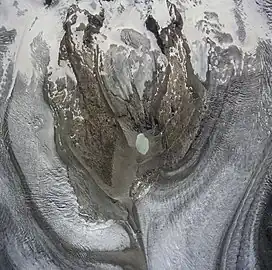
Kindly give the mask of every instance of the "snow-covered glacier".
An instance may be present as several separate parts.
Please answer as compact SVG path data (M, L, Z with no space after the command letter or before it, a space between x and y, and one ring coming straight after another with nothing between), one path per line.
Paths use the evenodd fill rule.
M271 173L272 143L272 91L271 87L272 65L271 23L272 3L267 0L37 0L0 0L0 256L0 269L36 270L43 269L150 269L154 270L177 269L272 269Z

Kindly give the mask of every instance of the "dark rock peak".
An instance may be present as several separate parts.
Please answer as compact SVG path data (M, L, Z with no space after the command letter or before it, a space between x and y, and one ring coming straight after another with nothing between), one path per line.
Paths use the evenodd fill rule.
M52 4L53 0L45 0L44 5L49 6Z
M162 52L163 54L164 52L164 47L163 42L160 36L159 32L160 28L157 22L153 17L152 15L149 15L146 21L146 27L149 31L153 33L156 38L158 46L159 46Z
M153 33L156 38L158 46L159 46L161 50L165 55L165 49L170 46L172 45L165 45L169 42L165 41L170 39L170 43L171 43L172 37L175 36L181 36L181 31L183 26L183 22L182 18L175 5L167 1L168 8L169 10L169 14L171 18L171 23L166 27L165 28L161 28L155 18L151 15L148 16L146 20L146 27L149 31ZM166 38L166 35L168 36L170 37Z

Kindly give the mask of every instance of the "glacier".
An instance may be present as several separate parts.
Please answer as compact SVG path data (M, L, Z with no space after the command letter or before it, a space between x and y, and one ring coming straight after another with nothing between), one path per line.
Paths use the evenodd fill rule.
M14 0L0 0L0 243L0 269L98 269L202 269L272 269L271 196L271 136L272 104L270 79L272 74L271 25L272 4L267 0L98 0Z

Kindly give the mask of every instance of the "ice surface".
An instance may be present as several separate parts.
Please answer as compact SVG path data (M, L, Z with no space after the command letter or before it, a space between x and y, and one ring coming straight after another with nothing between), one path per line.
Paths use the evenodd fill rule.
M190 47L192 64L195 72L202 81L206 80L207 70L211 71L208 96L211 100L212 111L221 110L205 122L204 130L208 135L206 147L193 168L187 175L181 176L182 169L169 171L167 177L176 179L163 184L155 183L144 190L136 206L141 231L137 232L141 237L147 260L148 269L211 269L215 266L222 239L234 219L235 223L227 236L227 244L223 260L227 270L248 257L251 264L256 262L252 232L246 227L251 216L250 208L254 201L255 192L263 181L260 175L270 171L270 167L263 161L270 158L270 148L266 146L271 139L271 91L270 87L271 67L271 44L265 40L272 38L266 18L254 1L208 0L197 1L187 0L173 0L183 15L184 24L183 33ZM38 0L18 1L17 9L11 0L2 0L0 7L0 25L9 30L16 29L17 35L14 43L8 45L2 65L5 74L0 82L7 80L12 82L8 93L9 109L6 119L9 131L10 145L25 178L33 200L47 223L68 246L84 251L99 252L110 251L101 255L94 254L94 259L109 256L118 257L115 252L131 247L131 239L126 230L117 221L100 219L95 222L84 219L80 212L78 199L68 177L70 172L56 153L52 112L43 100L42 85L46 69L52 72L51 81L68 76L76 83L76 78L71 67L64 61L58 61L60 42L64 35L63 25L68 7L77 1L60 1L54 6L47 8ZM150 81L155 67L153 57L157 52L157 61L165 68L168 64L158 45L154 36L145 26L145 20L150 13L155 17L161 29L170 22L166 1L131 1L127 0L105 1L78 1L79 8L97 14L104 8L105 21L95 41L108 66L103 71L111 91L126 100L133 92L130 81L134 82L141 101L146 81ZM20 180L14 169L7 169L11 162L2 141L6 135L1 133L0 216L18 235L10 238L5 251L20 269L59 269L45 254L57 254L47 235L43 234L36 220L32 222L32 216L23 199L25 195L21 193ZM87 24L87 17L80 11L76 24L72 26L77 48L83 48L83 31L78 29L81 23ZM136 149L144 155L149 153L150 141L141 132L136 138ZM117 265L97 264L95 269L119 269ZM10 63L14 64L13 77L6 72ZM110 76L112 69L118 72L118 83ZM2 209L10 207L11 214L3 217ZM74 264L65 269L89 269ZM243 225L248 235L238 236ZM208 55L217 58L208 65ZM215 42L211 48L207 38ZM87 253L80 253L83 262ZM39 244L32 246L32 238ZM185 63L182 67L185 73Z
M215 41L213 31L206 32L206 29L212 29L213 26L209 27L209 22L211 22L215 25L220 28L222 32L228 33L232 36L233 40L231 44L236 45L243 50L244 53L251 53L255 50L260 39L266 39L268 34L272 34L265 18L258 10L258 4L254 1L241 1L241 5L235 4L237 1L228 0L208 1L210 0L198 1L188 0L184 1L176 0L172 2L177 4L184 17L184 33L189 43L191 49L192 63L195 71L203 81L205 81L208 68L207 63L207 58L209 47L207 43L207 38L211 38ZM203 24L204 28L199 28L198 26L205 18L205 12L213 13L217 15L214 19L206 20ZM242 28L245 33L245 39L239 38L240 33L238 28ZM242 21L237 21L236 15L238 12L242 14ZM221 46L226 47L230 45L229 43L225 44L221 44Z
M149 148L149 143L148 138L146 138L144 134L141 133L137 135L136 143L136 147L139 153L142 153L140 154L144 155L148 152Z
M9 118L10 134L13 150L27 179L36 204L40 208L48 222L67 243L87 249L98 250L120 250L129 246L129 239L127 234L121 226L110 220L105 222L101 220L95 223L85 221L79 214L78 202L73 190L68 181L66 169L57 156L54 144L54 125L52 115L48 106L44 103L42 91L43 76L45 75L47 58L49 67L55 67L53 77L58 78L67 75L75 81L75 77L70 67L61 62L59 67L57 63L59 51L59 45L64 33L62 25L65 17L66 9L75 1L64 1L55 9L45 9L41 1L18 1L19 8L28 10L24 16L16 16L16 10L10 1L1 2L1 11L5 10L5 17L0 16L0 25L4 25L8 29L16 28L17 34L15 43L9 46L8 55L12 55L4 60L11 61L15 63L15 70L12 78L13 82L8 98L13 95L12 101L10 105L11 111ZM79 18L78 23L86 22L84 15L83 19ZM49 178L53 174L57 174L59 178ZM38 149L34 155L32 149ZM26 104L19 107L20 102ZM17 137L19 129L20 137ZM37 126L38 131L33 127Z

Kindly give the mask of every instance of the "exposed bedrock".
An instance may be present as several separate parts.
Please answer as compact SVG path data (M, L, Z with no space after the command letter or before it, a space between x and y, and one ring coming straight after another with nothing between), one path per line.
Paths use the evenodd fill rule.
M131 186L138 180L143 180L145 174L158 173L159 168L165 171L177 168L194 140L206 111L205 102L205 88L194 74L190 62L189 49L182 34L182 19L175 6L169 3L169 10L172 21L168 26L160 31L159 38L164 49L151 50L150 40L140 33L132 29L122 29L120 36L123 45L113 45L105 52L101 51L94 41L99 30L102 26L104 18L103 11L97 15L93 15L74 6L70 8L65 25L65 35L61 43L59 61L63 65L70 67L75 76L75 82L68 77L55 83L51 82L50 77L46 85L48 93L48 100L54 109L58 128L56 139L65 142L72 153L89 172L96 183L112 198L126 201L129 197ZM83 42L86 46L78 49L76 45L76 36L72 33L72 28L79 16L85 16L89 19L87 25L82 24L76 28L78 32L83 31ZM143 154L137 150L136 143L138 134L143 134L148 141L148 147ZM147 29L156 36L153 32L149 17L146 22ZM58 146L60 153L62 147Z

